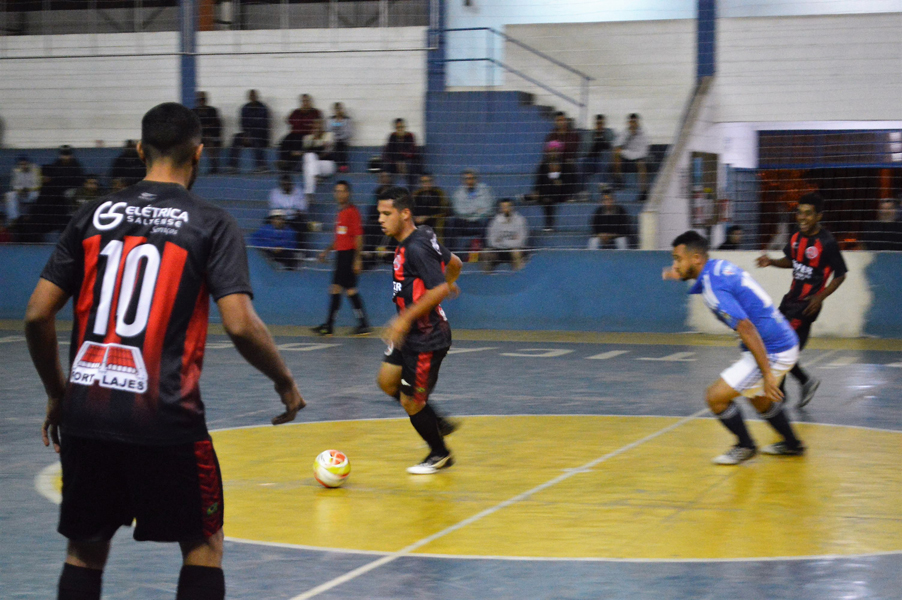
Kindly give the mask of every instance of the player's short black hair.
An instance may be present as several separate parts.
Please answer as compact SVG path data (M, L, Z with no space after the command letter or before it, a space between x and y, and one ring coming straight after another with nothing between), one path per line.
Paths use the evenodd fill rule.
M183 165L190 162L197 147L201 141L201 122L193 111L179 103L167 102L156 106L148 111L142 119L142 136L141 140L146 161L149 165L159 158L169 157L175 165Z
M702 253L707 253L709 249L709 241L695 230L689 230L679 235L673 240L672 245L675 248L681 245L685 245L688 250L694 251Z
M818 193L810 193L801 197L798 202L799 205L805 204L812 206L817 214L821 214L824 209L824 200Z
M638 120L640 119L640 115L637 113L632 113L629 115L629 119L633 119Z
M387 200L391 200L395 209L401 211L408 208L413 214L414 208L414 203L412 197L406 188L399 186L392 186L379 193L377 201Z

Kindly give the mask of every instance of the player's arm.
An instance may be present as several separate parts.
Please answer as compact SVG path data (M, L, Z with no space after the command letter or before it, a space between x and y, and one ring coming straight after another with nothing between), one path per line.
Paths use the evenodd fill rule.
M746 318L738 322L736 329L743 343L749 350L752 354L763 376L764 382L764 395L772 401L776 402L783 398L783 394L780 389L777 381L771 370L765 346L755 326L750 320Z
M355 235L355 249L353 264L354 273L358 275L362 272L363 263L362 262L362 253L364 245L364 235Z
M328 255L334 248L335 243L333 239L326 248L325 248L319 253L318 258L319 262L323 262L327 259Z
M448 263L445 270L445 282L427 290L423 296L409 307L401 312L389 323L384 334L385 341L398 348L403 345L404 339L415 321L429 314L447 297L459 293L459 289L455 283L460 273L462 262L456 255L451 254L451 259Z
M792 260L784 256L777 259L773 259L763 253L761 256L757 257L756 262L757 267L762 268L770 266L781 268L792 268Z
M69 294L57 285L45 279L40 279L28 303L25 318L25 334L32 361L45 388L48 400L46 417L42 429L42 438L45 446L49 446L52 441L55 450L59 453L59 436L58 429L62 399L66 388L66 380L60 363L55 322L56 315L65 305L69 298Z
M292 421L299 410L305 407L306 403L298 390L290 371L283 361L267 328L254 310L250 297L242 292L221 297L217 302L225 330L241 355L253 366L273 381L277 392L286 408L284 413L272 419L274 425Z
M844 274L838 277L834 276L826 287L812 297L803 312L805 316L813 314L821 308L823 301L838 289L846 279L846 275Z

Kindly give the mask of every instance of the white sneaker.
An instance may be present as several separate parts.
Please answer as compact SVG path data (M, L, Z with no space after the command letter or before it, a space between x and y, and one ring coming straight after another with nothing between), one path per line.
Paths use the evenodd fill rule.
M754 457L756 453L756 448L748 448L737 445L732 448L727 452L712 459L712 463L719 465L737 465Z
M436 474L439 470L447 468L454 464L453 458L450 453L444 456L429 455L422 463L407 468L407 473L418 475Z

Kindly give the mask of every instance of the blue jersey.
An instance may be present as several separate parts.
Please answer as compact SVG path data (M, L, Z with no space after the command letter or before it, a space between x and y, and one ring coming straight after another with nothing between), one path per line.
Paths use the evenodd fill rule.
M734 330L742 320L749 319L756 328L769 354L783 352L799 344L797 335L764 290L746 271L725 260L709 260L700 273L697 281L690 290L689 294L701 294L706 305L718 319Z

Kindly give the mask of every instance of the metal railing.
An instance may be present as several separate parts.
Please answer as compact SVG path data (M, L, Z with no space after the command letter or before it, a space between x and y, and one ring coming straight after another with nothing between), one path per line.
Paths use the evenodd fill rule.
M504 33L488 27L474 27L472 28L454 28L439 30L443 33L475 32L482 31L487 32L486 51L487 56L471 58L444 58L439 60L446 63L483 62L487 63L487 86L494 81L493 66L496 66L567 102L579 108L579 123L584 126L589 127L588 118L589 88L590 83L594 78ZM579 99L574 98L505 63L494 56L494 41L495 37L519 47L533 55L573 74L580 78L580 95Z

